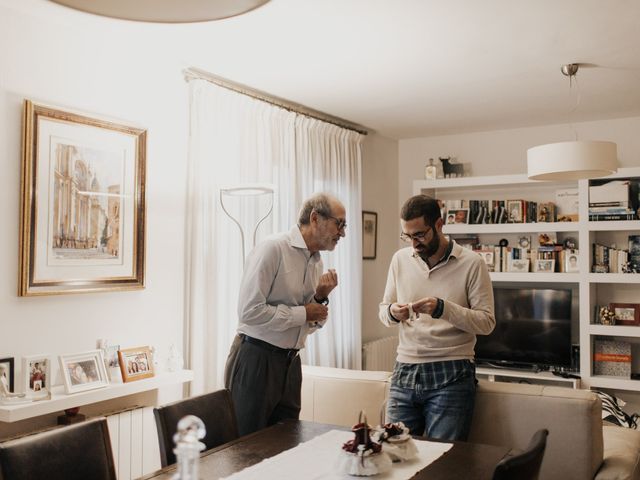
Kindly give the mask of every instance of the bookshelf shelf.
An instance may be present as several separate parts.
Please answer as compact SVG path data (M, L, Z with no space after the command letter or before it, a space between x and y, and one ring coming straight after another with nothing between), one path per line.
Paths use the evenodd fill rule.
M444 225L443 232L448 235L478 236L481 243L496 244L500 238L507 238L512 246L517 242L520 234L532 236L538 233L558 233L558 239L572 237L576 239L579 252L579 269L578 273L490 272L492 282L522 284L531 283L547 285L551 288L572 285L579 298L577 303L579 331L581 384L583 388L593 387L640 391L640 380L594 375L593 365L594 341L595 337L628 338L631 342L640 337L640 327L592 325L593 315L596 305L611 303L640 303L640 274L610 273L591 273L592 243L624 245L629 235L640 234L640 220L598 221L589 221L589 202L590 180L582 180L575 182L541 182L528 180L525 175L507 175L491 177L468 177L432 180L417 180L413 182L413 194L423 193L445 200L496 200L522 199L539 203L553 201L558 190L578 189L579 220L571 222L512 223L496 224L464 224ZM640 177L640 167L622 168L615 174L600 180L611 180Z

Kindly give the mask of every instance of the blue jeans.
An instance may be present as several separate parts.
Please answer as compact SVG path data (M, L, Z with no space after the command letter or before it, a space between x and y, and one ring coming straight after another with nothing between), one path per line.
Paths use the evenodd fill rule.
M457 440L466 440L469 432L474 408L476 385L475 375L465 375L440 388L434 389L423 389L419 384L414 388L404 388L392 384L387 409L387 417L389 422L397 422L401 421L409 428L412 435L424 435L431 438L450 441Z

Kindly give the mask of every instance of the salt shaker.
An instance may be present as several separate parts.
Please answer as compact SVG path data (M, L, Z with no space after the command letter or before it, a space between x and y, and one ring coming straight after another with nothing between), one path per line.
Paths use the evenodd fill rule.
M178 422L177 431L173 438L176 446L173 451L176 455L177 463L177 471L171 480L199 480L199 453L206 448L200 440L205 437L206 431L204 424L201 419L193 415L189 415L184 417Z

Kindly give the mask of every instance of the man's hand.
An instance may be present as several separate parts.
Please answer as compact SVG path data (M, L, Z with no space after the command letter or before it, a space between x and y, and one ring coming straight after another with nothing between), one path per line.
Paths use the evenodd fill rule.
M325 306L314 302L304 305L306 312L306 322L313 324L320 321L326 320L328 315L328 308Z
M320 300L328 298L330 293L338 284L338 277L336 272L334 269L330 269L321 275L316 289L315 297Z
M412 303L413 312L426 314L431 315L437 306L437 298L433 297L426 297L424 298Z
M408 304L403 304L393 303L390 308L391 315L397 320L403 322L407 322L410 318L410 310Z

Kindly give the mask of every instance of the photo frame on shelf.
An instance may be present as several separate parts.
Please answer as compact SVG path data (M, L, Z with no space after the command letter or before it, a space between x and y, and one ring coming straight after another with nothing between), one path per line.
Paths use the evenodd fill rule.
M118 355L123 382L128 382L148 378L154 376L154 367L152 353L150 347L144 346L118 350Z
M362 241L363 259L376 259L377 241L377 213L370 211L362 211Z
M105 364L109 378L110 382L121 382L122 380L118 352L120 349L120 345L108 345L104 350L104 358Z
M20 263L19 296L26 296L137 289L144 288L145 238L145 194L146 130L132 126L70 112L25 100L21 194Z
M565 262L564 269L565 273L577 273L580 271L579 264L579 252L576 250L569 250L565 252Z
M456 208L454 209L452 208L447 210L446 219L446 224L469 224L469 208Z
M65 391L68 394L105 387L109 385L109 381L105 365L104 356L100 349L72 354L60 355L59 360L60 367L64 381Z
M0 358L0 381L5 383L10 392L15 392L15 361L14 357L8 357L4 358Z
M529 270L529 259L510 259L508 267L509 267L508 271L510 272L527 273Z
M555 263L555 259L536 259L534 265L534 272L553 273L554 271Z
M49 395L51 384L51 357L47 355L31 355L22 357L22 373L24 393L30 397L37 397Z
M521 223L524 221L523 212L523 200L508 200L506 203L506 207L508 218L508 223Z
M609 308L615 315L615 325L637 326L640 325L640 304L632 303L610 303Z

